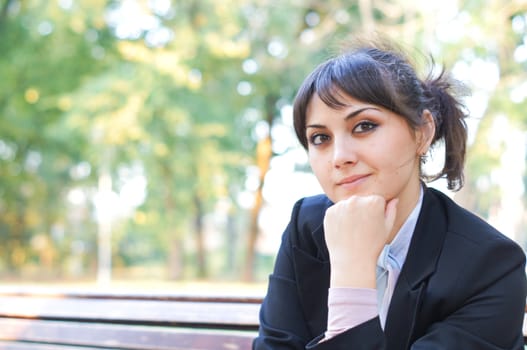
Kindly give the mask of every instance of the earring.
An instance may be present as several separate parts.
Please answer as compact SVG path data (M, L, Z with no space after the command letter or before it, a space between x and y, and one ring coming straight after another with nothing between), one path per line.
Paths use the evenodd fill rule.
M425 163L427 162L428 158L426 152L425 152L421 154L420 155L420 162L424 164Z

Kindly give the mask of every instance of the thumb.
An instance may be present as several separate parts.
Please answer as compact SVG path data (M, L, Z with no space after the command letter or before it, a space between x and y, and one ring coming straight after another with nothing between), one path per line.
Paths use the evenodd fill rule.
M394 198L389 201L386 206L385 213L385 226L388 233L390 233L393 227L395 221L397 209L397 205L399 200L398 198Z

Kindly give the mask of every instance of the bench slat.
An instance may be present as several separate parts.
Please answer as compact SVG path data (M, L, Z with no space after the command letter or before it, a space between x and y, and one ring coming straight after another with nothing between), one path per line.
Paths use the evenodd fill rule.
M0 340L7 341L11 340L65 345L72 346L97 347L101 349L168 350L181 350L185 349L202 350L216 349L220 350L239 350L250 349L252 341L257 331L200 330L192 329L151 326L108 324L73 322L17 319L6 319L0 318ZM49 349L60 349L55 346Z
M82 347L63 345L51 344L53 345L47 344L43 344L23 342L11 341L4 341L0 340L0 350L101 350L101 347Z
M137 300L70 298L0 296L0 317L40 318L45 319L68 320L80 320L98 322L119 322L149 324L187 324L200 327L228 324L234 327L257 329L258 323L258 312L260 305L256 303L204 302L153 300Z

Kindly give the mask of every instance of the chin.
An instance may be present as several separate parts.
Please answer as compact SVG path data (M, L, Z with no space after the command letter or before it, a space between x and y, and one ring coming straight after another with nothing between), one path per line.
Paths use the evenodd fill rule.
M353 196L363 196L367 195L360 192L354 192L352 193L338 194L328 195L329 198L335 203L340 201L345 200Z

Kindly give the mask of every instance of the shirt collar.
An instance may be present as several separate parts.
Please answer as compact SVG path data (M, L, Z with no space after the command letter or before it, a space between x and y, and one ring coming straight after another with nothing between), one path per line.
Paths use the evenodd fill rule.
M386 266L386 261L390 254L390 261L396 265L391 267L401 270L407 255L409 247L415 228L422 204L423 198L423 189L420 185L420 193L418 201L416 205L400 229L391 243L386 245L385 246L378 259L377 266Z

